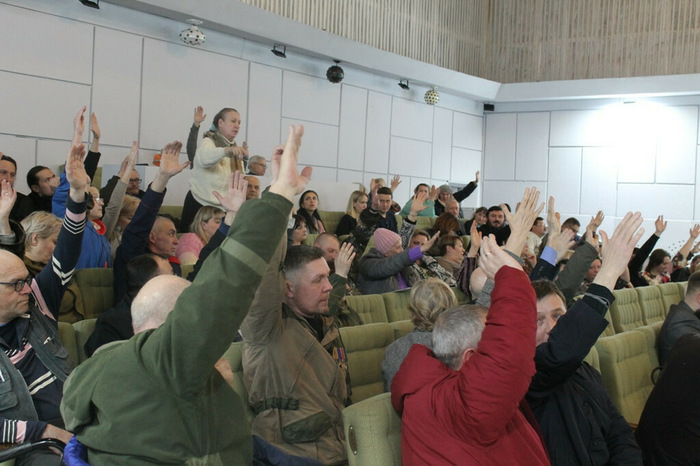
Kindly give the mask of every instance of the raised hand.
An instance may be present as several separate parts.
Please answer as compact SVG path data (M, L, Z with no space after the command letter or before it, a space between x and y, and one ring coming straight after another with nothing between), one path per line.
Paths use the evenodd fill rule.
M241 159L247 161L249 157L249 151L247 141L246 142L245 140L240 148L239 152Z
M101 136L101 132L96 115L93 111L91 114L91 131L93 135L93 139L97 139L99 140Z
M134 168L138 155L138 142L133 140L130 152L129 152L122 162L120 168L118 175L121 181L128 184L129 179Z
M356 254L354 251L354 247L349 243L343 243L340 248L339 253L337 257L334 262L335 266L335 273L340 276L346 278Z
M481 246L482 240L482 233L478 231L478 226L476 221L473 221L470 227L470 244L468 254L467 252L468 257L476 257Z
M429 199L433 201L435 201L438 197L439 193L439 189L434 186L436 185L432 185L430 189L429 195Z
M206 119L206 115L204 112L203 108L204 107L199 106L195 107L194 112L193 123L195 127L199 128L202 122Z
M272 166L275 173L275 164L278 164L277 178L270 188L270 192L281 195L294 203L294 196L301 193L304 189L309 180L312 173L312 167L305 167L300 174L297 169L299 148L301 144L304 131L303 125L296 127L291 125L289 135L282 154L275 159L275 155L273 155Z
M591 228L591 231L596 231L602 223L604 219L605 216L602 210L601 210L597 212L596 216L592 217L588 225L587 229Z
M168 144L161 150L161 160L158 173L151 184L151 190L157 192L163 192L170 178L180 173L189 165L189 160L181 164L180 165L179 160L180 151L182 147L182 143L178 141L174 141Z
M498 270L503 266L507 266L522 270L522 268L518 262L506 252L499 247L493 234L482 239L481 252L479 262L479 268L483 271L487 278L493 280Z
M628 212L616 228L611 239L604 230L600 232L602 243L602 265L600 270L593 283L605 286L611 290L613 289L618 278L624 271L629 261L635 246L645 231L643 228L639 228L643 220L639 212L634 213Z
M425 253L432 248L432 247L439 238L440 234L438 230L427 242L420 246L421 253Z
M65 167L66 178L69 184L70 188L69 194L72 200L77 203L85 202L85 194L89 187L91 181L84 167L84 158L86 153L84 144L72 145L66 160Z
M664 232L667 227L667 221L664 221L663 215L659 215L661 216L658 216L655 222L655 236L659 236Z
M78 112L74 118L73 125L74 133L71 141L71 145L76 146L82 144L82 138L84 131L84 114L86 110L86 106L83 106Z
M565 257L567 253L575 244L573 230L568 229L554 233L550 233L548 240L547 245L555 250L557 254L557 262Z
M478 184L479 181L480 171L477 170L475 174L474 184Z
M691 228L689 233L691 238L696 239L697 239L700 234L700 225L698 224L696 224Z
M520 203L520 206L515 214L511 214L508 208L505 204L501 204L501 207L511 228L511 233L506 243L506 249L514 254L519 256L525 243L525 241L535 219L545 207L543 202L538 207L538 203L540 192L535 188L527 188Z
M237 213L243 203L246 199L246 194L248 182L245 179L243 174L239 171L234 171L236 172L231 174L228 182L228 186L225 196L213 190L213 194L217 199L227 213Z
M3 221L8 221L10 213L16 201L17 197L17 193L13 188L9 181L3 179L0 182L0 223ZM3 233L4 234L8 234L11 232Z
M555 233L559 233L561 230L561 226L560 213L556 212L554 206L555 200L553 196L550 196L547 205L547 226L549 234Z
M419 192L413 196L410 209L410 213L409 217L412 216L416 216L420 212L430 207L430 206L425 204L426 200L428 199L428 195L423 192Z
M401 182L400 176L395 174L391 181L390 186L390 188L392 192L393 193L397 187L398 187Z

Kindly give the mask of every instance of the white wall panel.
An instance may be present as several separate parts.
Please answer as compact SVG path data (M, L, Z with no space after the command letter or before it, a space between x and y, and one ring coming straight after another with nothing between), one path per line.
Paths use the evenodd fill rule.
M659 124L658 145L657 151L656 183L695 183L695 169L696 151L698 140L698 107L666 107L657 114Z
M489 180L513 180L515 173L516 124L516 114L489 114L486 119L486 139L485 144L484 179Z
M454 113L453 140L453 146L481 151L483 147L483 128L484 118L457 112Z
M3 43L0 55L0 70L11 71L31 75L46 77L79 83L91 84L92 77L93 26L61 17L38 13L24 9L4 6L2 15L3 31Z
M285 126L281 128L279 123L281 119L282 71L276 68L250 63L250 84L249 101L247 141L251 150L250 155L261 155L269 160L272 153L272 149L277 145L285 143L289 128ZM215 113L211 113L209 121Z
M392 119L391 134L394 136L425 141L432 141L433 117L434 107L426 105L422 103L395 97L392 100Z
M452 157L452 171L450 180L463 184L467 184L474 180L476 171L480 170L481 158L481 152L460 148L453 148ZM481 180L476 191L460 204L464 207L474 207L480 205L479 190L481 184Z
M357 171L338 169L338 182L347 183L357 183L355 189L359 189L359 183L364 184L364 173L361 171ZM368 188L369 185L364 185Z
M103 28L95 28L95 55L91 110L96 113L103 134L101 138L101 144L130 145L133 140L139 139L139 120L133 116L139 114L140 108L141 67L142 55L142 37ZM184 132L182 138L187 137Z
M629 211L640 211L645 218L655 218L659 215L664 215L664 220L687 219L692 213L693 209L694 189L693 185L649 184L619 184L618 189L617 216L621 217ZM654 231L650 231L645 234L647 236Z
M452 126L453 112L437 107L435 111L433 123L433 133L432 162L431 166L433 179L450 180L450 164L452 148Z
M619 168L618 173L618 182L643 183L653 183L655 178L656 152L656 144L639 144L633 143L628 146L623 147L619 147L615 149Z
M549 153L548 176L548 184L547 199L550 195L555 197L555 207L558 212L579 212L580 203L581 181L581 166L582 148L550 148ZM607 215L612 215L615 213L611 211Z
M223 107L231 107L239 110L243 122L236 141L240 144L245 141L246 133L248 84L248 62L193 48L149 39L144 39L144 56L142 94L140 143L143 148L159 149L167 142L175 139L185 141L192 123L193 110L196 105L202 105L207 115L207 120L201 125L199 138L201 138L204 130L209 128L215 114Z
M541 192L539 202L545 202L546 183L541 182L531 183L516 181L491 181L483 184L483 191L484 195L482 205L489 207L494 205L498 205L502 203L508 203L512 209L515 209L517 203L521 201L525 189L534 186Z
M364 155L367 115L367 91L353 86L342 85L342 90L339 137L338 160L338 167L355 170L362 170L364 166Z
M37 144L37 162L31 166L21 167L23 166L18 167L19 171L18 175L25 179L28 170L35 165L43 165L52 169L57 176L59 173L58 167L64 164L70 147L70 141L48 140L39 140ZM26 181L22 184L26 185Z
M617 202L617 165L614 150L609 148L583 148L582 159L580 213L589 214L602 210L609 215L615 215Z
M302 165L308 165L324 167L336 167L337 159L338 135L338 126L325 125L283 118L282 121L282 127L287 128L291 125L295 125L304 124L305 130L302 145L299 154L299 163Z
M388 172L389 162L389 157L391 114L391 96L384 94L370 91L368 97L367 121L365 157L365 162L364 166L366 171L375 172L384 174Z
M548 145L549 139L549 113L544 112L540 113L524 113L518 114L517 121L517 128L515 174L515 178L519 180L526 180L547 181L547 175Z
M90 105L90 86L36 77L0 72L0 100L3 109L0 113L0 128L3 133L58 139L70 139L72 135L72 120L81 105ZM12 109L26 109L29 111L9 111Z
M556 111L551 113L551 125L550 146L597 146L606 145L611 143L611 138L615 133L615 117L611 112L595 111Z
M412 176L425 177L429 178L431 166L431 157L432 143L396 137L391 137L390 159L389 172L399 174L403 176Z
M337 180L337 169L333 168L314 166L313 169L313 178L315 181L336 182ZM326 207L322 207L322 211L326 209Z
M341 86L332 84L325 79L310 76L284 70L283 77L282 115L287 118L296 119L334 125L339 125L340 94Z
M120 166L122 162L129 153L131 148L123 146L109 146L101 144L100 149L101 156L100 161L100 166L111 164ZM153 151L139 151L139 156L136 163L146 163L151 164L153 157ZM180 162L187 160L186 154L183 152L180 157Z

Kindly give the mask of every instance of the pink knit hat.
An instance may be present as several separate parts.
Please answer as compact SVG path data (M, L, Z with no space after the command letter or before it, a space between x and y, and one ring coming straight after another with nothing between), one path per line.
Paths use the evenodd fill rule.
M398 241L400 242L401 238L398 234L390 230L383 228L379 228L375 230L373 237L374 237L374 244L376 249L383 254L386 255L388 251L392 249Z

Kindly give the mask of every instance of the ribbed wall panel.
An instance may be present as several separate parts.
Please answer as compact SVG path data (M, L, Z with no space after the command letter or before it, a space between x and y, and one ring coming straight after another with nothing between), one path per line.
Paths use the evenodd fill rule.
M700 73L700 1L693 0L373 0L242 0L242 2L361 43L428 63L505 83Z

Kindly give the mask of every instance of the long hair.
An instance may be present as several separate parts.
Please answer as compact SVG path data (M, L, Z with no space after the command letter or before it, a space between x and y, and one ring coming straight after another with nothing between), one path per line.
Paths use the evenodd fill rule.
M308 193L312 193L316 195L320 204L320 199L315 191L311 190L306 190L308 191L303 192L299 199L299 208L297 213L303 217L306 223L307 227L307 232L310 234L315 234L319 233L318 228L318 221L322 221L318 213L318 209L314 210L310 215L303 207L304 199Z
M345 213L357 220L359 219L359 215L354 208L354 203L359 201L363 197L368 197L367 193L361 190L357 190L352 192L348 200L347 208Z

